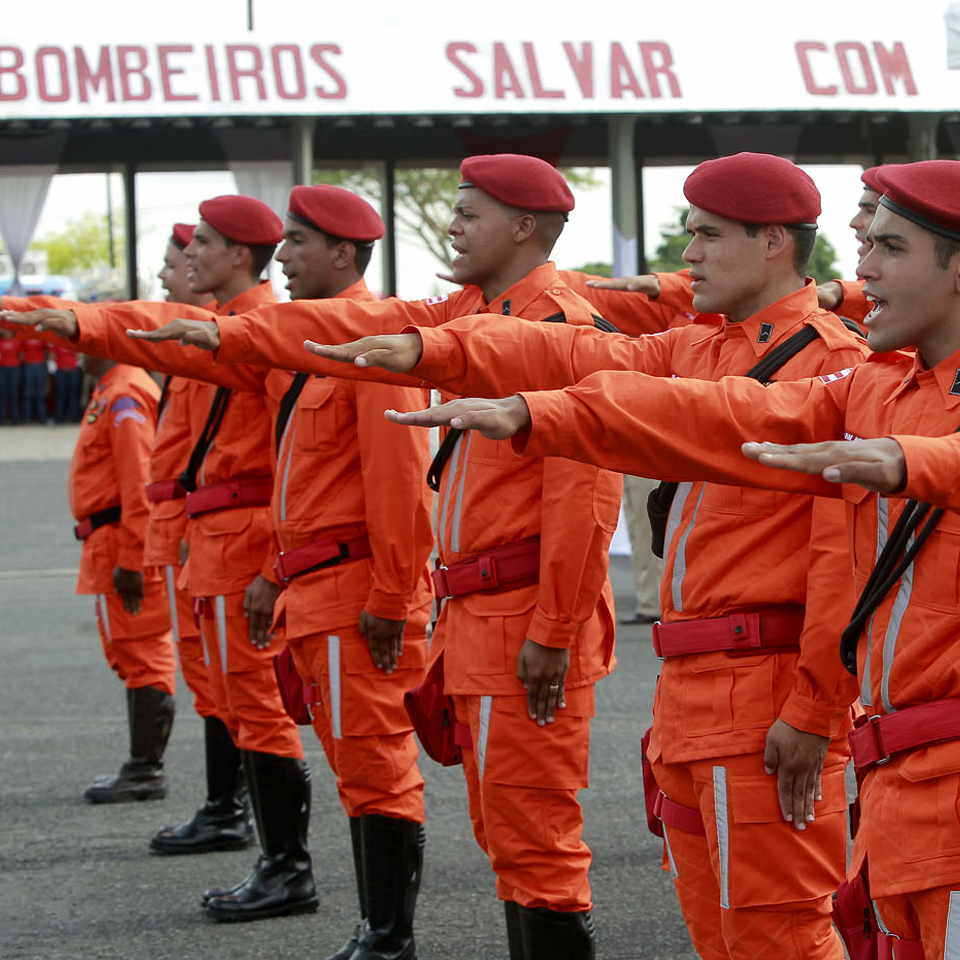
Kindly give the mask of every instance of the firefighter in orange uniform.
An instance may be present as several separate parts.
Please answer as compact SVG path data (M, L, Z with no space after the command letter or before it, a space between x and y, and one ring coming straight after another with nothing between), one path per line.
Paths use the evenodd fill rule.
M207 798L186 823L159 831L151 840L151 849L159 853L192 853L210 850L239 849L248 846L253 836L253 825L243 785L239 750L220 716L212 693L206 656L189 589L181 584L187 522L184 490L178 478L187 465L194 444L191 440L191 401L203 404L207 399L200 383L168 375L163 382L156 442L151 456L151 481L146 490L152 506L145 547L147 561L165 571L181 672L193 696L194 709L203 718ZM190 288L184 250L193 238L194 224L174 224L159 276L169 302L216 306L206 292L196 293Z
M318 903L307 841L311 786L298 729L282 706L271 658L283 647L279 638L266 642L252 625L271 618L278 585L261 572L272 543L269 505L272 488L272 446L271 419L262 394L196 384L190 401L192 453L184 477L189 557L183 577L199 611L214 703L239 750L264 852L248 876L236 885L204 892L204 904L212 892L236 895L218 920L247 920L315 909ZM259 280L282 236L282 222L265 204L251 197L225 196L204 201L192 240L184 249L191 289L210 292L222 312L240 311L276 301L269 282ZM70 325L49 328L69 338L84 354L107 355L170 373L190 376L177 362L183 352L157 350L126 336L123 317L144 313L163 317L192 309L185 305L134 302L74 308L81 324L69 313Z
M131 754L116 776L98 777L83 794L89 802L102 803L165 798L168 789L162 763L174 716L175 659L162 577L156 569L143 567L144 538L149 508L145 493L150 451L154 439L158 390L152 378L144 371L90 357L86 369L98 380L83 418L69 473L68 488L71 510L78 522L75 533L83 542L77 593L97 595L97 618L106 660L126 685Z
M614 667L613 601L607 575L609 541L618 517L620 478L548 459L521 467L504 446L475 440L448 444L449 458L440 476L437 537L441 564L434 581L444 606L436 628L432 661L442 652L446 691L453 696L458 720L470 728L472 747L464 750L464 769L475 836L491 861L505 909L511 956L529 960L566 955L577 960L595 955L595 939L588 871L592 854L582 838L583 815L576 794L586 786L594 684ZM270 364L309 372L340 373L343 367L303 352L299 345L305 336L331 339L373 331L394 332L410 322L438 324L465 313L478 312L495 325L520 326L533 319L593 327L593 309L562 282L548 257L574 201L566 182L551 166L530 156L498 155L466 159L461 166L462 182L449 231L456 254L453 277L466 287L448 296L417 302L302 301L219 322L181 320L143 336L158 340L184 337L220 351L217 360Z
M836 279L821 285L819 289L821 305L853 320L862 326L865 317L872 307L863 294L863 284L862 280L850 281ZM882 167L876 166L865 169L861 176L863 189L858 204L857 212L849 224L861 249L866 242L870 225L878 207L883 188L881 182Z
M659 379L628 372L597 373L565 391L525 394L505 401L463 401L431 419L476 427L499 439L516 434L515 451L534 457L555 455L677 478L707 476L713 481L842 497L846 502L860 609L838 648L846 668L856 673L868 719L849 736L861 782L861 817L850 865L851 876L869 864L869 884L881 922L897 937L921 940L926 960L954 956L960 947L960 925L956 910L960 884L956 813L960 784L960 674L956 647L960 609L954 576L960 562L960 499L955 476L960 466L960 293L960 163L946 159L884 166L879 176L884 191L857 271L875 308L866 319L871 356L862 364L811 380L762 386L744 379L714 383ZM697 410L682 432L675 429L677 413L685 408Z
M839 958L843 951L830 923L831 894L844 874L845 733L856 689L834 658L838 624L849 612L849 555L844 548L842 511L834 503L702 483L684 484L674 494L666 530L665 574L661 591L663 621L654 628L655 643L663 661L648 752L661 793L656 803L664 826L668 860L694 945L704 958L775 956ZM417 341L412 357L389 368L411 372L444 389L496 397L524 385L556 387L607 367L706 380L744 373L807 327L814 337L770 376L784 380L859 363L865 348L834 316L818 309L815 283L803 280L820 198L810 179L785 159L745 153L703 164L687 180L689 246L685 252L693 280L694 307L726 314L645 339L597 336L592 330L494 329L482 335L473 317L403 338L372 338L331 354L384 362L388 346ZM772 878L766 868L772 851L789 867ZM751 656L740 655L737 638L747 641Z

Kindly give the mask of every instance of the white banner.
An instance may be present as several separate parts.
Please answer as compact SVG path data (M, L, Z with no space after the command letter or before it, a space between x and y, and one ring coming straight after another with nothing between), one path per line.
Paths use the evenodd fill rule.
M831 14L806 17L799 26L771 15L760 31L744 27L733 34L729 7L698 18L694 31L684 18L645 14L617 33L584 26L583 16L528 32L507 20L477 20L469 34L453 33L441 23L378 24L358 18L354 27L332 26L329 34L314 24L274 38L255 32L227 40L176 34L167 20L162 41L133 35L115 40L50 35L0 41L0 118L25 118L280 115L536 113L643 113L782 110L955 111L960 100L960 21L955 4L924 4L892 25L830 4ZM722 46L716 42L711 17L727 14ZM415 37L415 43L398 42L398 36Z

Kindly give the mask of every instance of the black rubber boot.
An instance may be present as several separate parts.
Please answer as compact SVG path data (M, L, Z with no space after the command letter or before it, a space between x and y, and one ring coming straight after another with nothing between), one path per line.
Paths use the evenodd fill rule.
M363 922L367 916L364 888L363 873L361 828L361 817L350 817L349 819L353 857L358 891L358 897L360 909L360 920L350 937L338 951L326 959L328 960L351 960L358 948L361 935Z
M588 912L558 912L543 908L528 908L517 905L524 960L596 960L596 938L592 914Z
M522 939L519 910L519 905L513 901L503 901L505 914L509 960L525 960Z
M172 729L175 707L173 696L157 688L143 687L127 690L128 721L130 732L130 759L123 764L118 775L97 777L84 793L84 799L93 803L114 803L138 800L162 799L168 794L162 759Z
M207 799L190 820L178 826L165 828L152 838L150 845L152 851L163 854L187 854L221 850L238 850L249 846L253 837L253 825L241 770L240 751L235 745L224 723L217 717L204 717L207 791Z
M422 873L425 836L423 826L416 822L375 815L363 815L361 819L361 840L364 894L367 916L361 925L360 942L350 960L416 960L417 955L413 932L413 920Z
M206 899L206 909L210 916L219 921L245 921L315 910L319 903L315 887L307 841L310 807L310 779L308 766L301 760L245 750L245 766L257 820L263 852L248 877L230 892Z

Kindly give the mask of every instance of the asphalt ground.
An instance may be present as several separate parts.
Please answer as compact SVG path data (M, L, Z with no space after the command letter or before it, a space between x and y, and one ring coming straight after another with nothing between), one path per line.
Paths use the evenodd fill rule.
M355 922L357 906L347 823L319 744L309 727L302 732L314 786L310 842L322 906L316 914L233 925L210 922L198 906L204 887L241 880L256 857L253 851L162 858L148 853L148 839L159 827L186 819L203 799L203 732L182 682L178 688L178 713L165 761L171 788L166 800L107 806L86 805L80 795L95 774L115 772L128 750L123 687L103 662L91 598L73 595L79 553L66 503L65 483L76 427L0 428L0 952L2 960L249 960L276 956L322 958L338 948ZM592 730L591 787L582 794L588 842L595 856L591 873L600 960L691 960L695 959L667 875L660 868L660 844L646 829L640 789L639 735L648 723L657 669L648 627L620 627L617 670L597 687L597 715ZM417 911L416 936L421 960L483 960L507 957L502 908L495 898L493 873L470 833L462 774L423 757L428 830L424 877ZM631 612L629 559L614 557L611 575L620 611Z

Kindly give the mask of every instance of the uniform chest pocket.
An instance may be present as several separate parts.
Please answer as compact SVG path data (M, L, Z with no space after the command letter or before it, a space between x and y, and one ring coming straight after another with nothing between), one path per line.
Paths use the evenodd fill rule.
M316 452L332 452L338 448L345 418L345 388L335 380L312 378L305 386L297 402L292 428L295 432L294 442Z
M759 517L769 516L775 513L785 501L789 495L781 492L710 483L705 485L702 509L720 513Z

